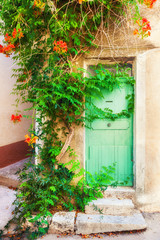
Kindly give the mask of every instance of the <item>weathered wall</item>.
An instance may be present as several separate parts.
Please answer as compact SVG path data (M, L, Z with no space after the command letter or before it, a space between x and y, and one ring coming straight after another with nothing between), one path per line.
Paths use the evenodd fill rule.
M152 192L159 191L160 193L160 137L160 70L159 66L160 60L160 48L159 50L153 51L149 51L147 55L146 64L146 172L145 187L149 192L154 191Z
M16 96L12 95L11 94L15 81L13 78L11 80L11 75L13 74L12 70L13 66L13 62L11 58L4 57L6 56L2 54L0 54L0 134L0 146L4 146L12 143L20 141L25 139L24 136L26 134L30 124L30 120L24 119L23 117L22 122L15 124L14 125L12 121L11 123L11 115L16 113L15 112L16 108L11 104L15 104L15 102ZM24 113L23 109L27 106L19 106L18 110L22 111L22 115Z
M21 115L26 114L23 109L27 108L27 105L19 105L18 109L14 106L15 102L16 96L11 94L13 88L15 83L15 79L10 77L13 74L12 69L16 67L13 65L13 61L11 57L7 58L4 54L0 54L0 169L8 165L25 158L27 153L28 149L27 143L24 143L25 135L28 131L28 129L32 121L23 117L21 122L14 124L11 120L11 115L16 114L16 110L20 110ZM2 36L0 42L2 42Z
M142 66L145 70L144 74L142 74L143 82L145 82L145 111L144 109L145 117L145 152L144 173L144 192L140 192L137 195L137 200L142 210L147 211L160 211L160 183L159 185L160 179L160 123L160 96L159 92L160 88L160 70L159 66L160 58L160 49L155 49L147 52L142 56L143 60L144 66ZM141 135L138 136L141 138Z

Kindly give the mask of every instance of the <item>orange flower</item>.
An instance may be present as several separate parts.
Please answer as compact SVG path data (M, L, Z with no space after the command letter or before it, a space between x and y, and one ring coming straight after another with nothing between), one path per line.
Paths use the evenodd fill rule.
M144 4L149 8L152 8L155 1L156 3L156 0L144 0Z
M24 141L27 143L29 143L27 144L33 148L33 144L35 144L37 139L38 139L38 137L33 135L32 133L30 138L28 134L26 135L25 136L26 140Z
M35 0L34 2L33 9L35 7L40 8L41 8L41 9L45 7L45 3L40 0Z
M133 33L135 35L139 34L138 33L138 29L135 29Z
M58 53L64 53L68 51L67 45L65 41L64 43L61 39L60 41L56 41L58 42L54 41L54 46L53 51L56 51Z
M141 20L137 20L136 22L139 26L139 29L135 29L133 33L135 35L142 36L142 38L150 36L151 34L150 30L151 30L150 22L146 19L148 18L142 18Z
M10 43L11 39L11 35L10 37L8 34L7 32L5 36L5 41L9 43Z
M85 0L78 0L79 4L83 4L81 3Z
M26 135L25 136L26 140L24 141L29 144L31 141L31 139L28 134Z
M19 39L23 37L24 37L24 36L21 29L18 29L19 36L18 37Z
M12 44L8 44L8 45L3 47L3 53L7 55L5 56L9 56L9 54L10 54L15 50L15 46Z
M16 38L17 35L17 31L15 27L12 33L13 38Z
M139 26L140 24L140 20L137 20L136 22Z
M18 33L15 27L12 33L13 39L17 38L18 36L19 39L23 37L24 37L24 36L21 29L18 29Z
M6 33L5 38L4 38L8 45L6 46L4 46L0 45L0 53L6 54L6 57L9 57L13 52L14 50L15 52L16 47L17 47L20 45L15 43L17 39L17 36L20 40L20 38L24 37L24 36L21 29L18 29L18 33L15 27L12 33L12 37L8 35L10 34Z

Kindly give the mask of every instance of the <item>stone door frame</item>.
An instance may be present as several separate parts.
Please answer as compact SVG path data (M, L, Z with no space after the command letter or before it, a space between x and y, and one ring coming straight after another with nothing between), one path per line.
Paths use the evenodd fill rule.
M136 81L135 88L135 109L133 127L133 163L134 161L133 169L134 181L133 186L135 189L137 193L144 193L145 179L145 122L146 124L145 117L146 112L145 103L146 94L145 87L145 70L146 54L144 53L145 54L140 54L137 56L133 56L134 60L132 61L133 71L134 76ZM111 64L110 60L106 59L103 58L103 60L99 58L100 59L85 59L83 63L83 68L86 69L90 65L97 65L98 63L107 64ZM85 133L84 135L84 168L85 166ZM114 63L116 62L111 62Z

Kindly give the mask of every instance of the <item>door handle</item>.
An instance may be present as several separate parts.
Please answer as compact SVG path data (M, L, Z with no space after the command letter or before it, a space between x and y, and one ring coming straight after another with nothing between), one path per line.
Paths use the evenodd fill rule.
M108 123L107 126L110 127L111 127L111 123Z

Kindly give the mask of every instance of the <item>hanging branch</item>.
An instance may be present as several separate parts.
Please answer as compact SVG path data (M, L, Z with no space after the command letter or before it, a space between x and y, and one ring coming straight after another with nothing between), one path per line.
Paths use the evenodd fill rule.
M74 128L72 127L68 127L69 133L68 132L67 137L65 142L62 148L60 153L56 158L57 161L60 161L66 152L68 148L69 147L71 142L74 135Z

